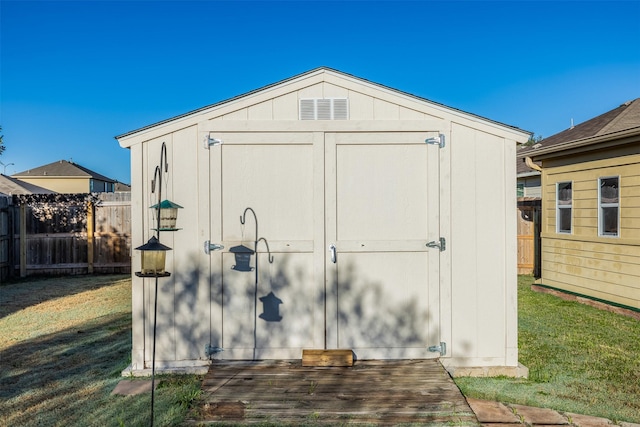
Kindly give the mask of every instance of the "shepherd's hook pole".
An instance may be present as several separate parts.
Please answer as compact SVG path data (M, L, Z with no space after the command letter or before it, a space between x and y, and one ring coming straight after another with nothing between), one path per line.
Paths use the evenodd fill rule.
M254 300L254 339L253 358L255 360L257 343L257 304L258 282L258 254L257 249L259 241L263 240L267 247L268 259L269 263L273 263L273 259L267 242L265 238L259 238L258 229L258 222L256 213L251 207L247 207L240 218L241 225L244 225L246 221L246 214L248 210L253 214L255 222L254 254L256 255L255 266Z
M156 274L155 281L155 286L154 317L153 338L152 361L152 372L151 395L151 413L150 426L153 427L154 423L154 402L155 380L155 362L156 344L157 306L158 280L158 277Z
M162 171L161 167L164 159L164 171L168 173L168 163L166 151L166 145L164 141L161 146L160 165L154 170L154 177L152 181L152 193L155 192L156 179L158 182L158 199L156 211L156 227L157 225L156 236L159 243L160 240L160 219L161 215L160 210L160 206L162 199ZM152 372L151 395L151 413L150 426L153 427L154 423L154 408L155 386L155 364L156 342L157 316L158 284L158 276L156 271L155 276L154 311L153 341L152 354Z

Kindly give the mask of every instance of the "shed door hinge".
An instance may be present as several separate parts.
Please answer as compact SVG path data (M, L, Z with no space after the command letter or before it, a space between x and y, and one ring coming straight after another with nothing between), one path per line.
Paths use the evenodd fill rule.
M446 248L446 241L444 237L440 237L438 241L432 241L427 243L425 247L434 248L438 248L441 252L445 250Z
M212 251L216 251L224 249L224 245L212 243L208 240L204 242L204 252L209 255Z
M425 141L425 143L439 146L439 148L444 148L445 146L445 137L443 134L439 134L437 137L427 138Z
M429 352L439 352L441 357L446 355L446 343L441 341L439 345L429 346L428 349Z
M209 135L205 135L203 142L204 146L205 149L209 149L212 146L219 145L223 143L222 139L213 138Z

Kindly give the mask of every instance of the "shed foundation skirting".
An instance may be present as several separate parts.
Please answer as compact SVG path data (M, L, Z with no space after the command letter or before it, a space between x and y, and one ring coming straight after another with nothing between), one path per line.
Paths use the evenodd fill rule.
M207 360L194 360L192 361L177 361L169 363L156 362L155 374L176 374L185 375L189 374L198 375L204 375L208 372L211 361ZM121 376L126 377L148 377L152 376L152 368L138 368L136 364L131 364L121 372Z
M517 378L528 378L529 370L527 367L519 363L518 366L490 366L468 367L451 366L443 362L443 365L452 377L496 377L503 376Z
M451 359L440 359L443 366L452 377L494 377L503 376L517 378L528 378L529 369L520 363L516 366L459 366L452 363ZM171 363L156 363L156 374L204 375L208 372L212 361L195 360L193 361L182 361ZM152 369L148 368L138 369L132 364L120 373L122 377L150 377L152 374ZM314 366L318 367L335 366L336 365L319 363ZM230 361L226 360L225 363L246 363L246 361ZM342 366L353 366L359 362L353 360L351 365L339 365ZM274 364L282 361L280 360L274 360ZM314 364L309 364L306 366L311 366Z

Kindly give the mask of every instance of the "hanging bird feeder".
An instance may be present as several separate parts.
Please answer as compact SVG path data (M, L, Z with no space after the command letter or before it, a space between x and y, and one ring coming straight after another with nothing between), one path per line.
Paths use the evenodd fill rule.
M178 209L182 209L183 207L175 203L165 199L165 200L161 202L150 207L152 209L159 209L159 231L175 231L180 230L176 226L178 213Z
M136 248L136 250L141 250L141 271L134 273L139 277L165 277L170 276L170 273L165 271L166 251L171 250L171 248L161 244L155 236L152 236L146 244Z

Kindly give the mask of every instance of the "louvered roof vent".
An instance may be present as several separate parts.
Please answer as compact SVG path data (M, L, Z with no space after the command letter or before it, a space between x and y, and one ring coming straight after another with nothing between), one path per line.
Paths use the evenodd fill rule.
M348 120L348 102L347 98L310 98L308 99L300 99L300 120Z

